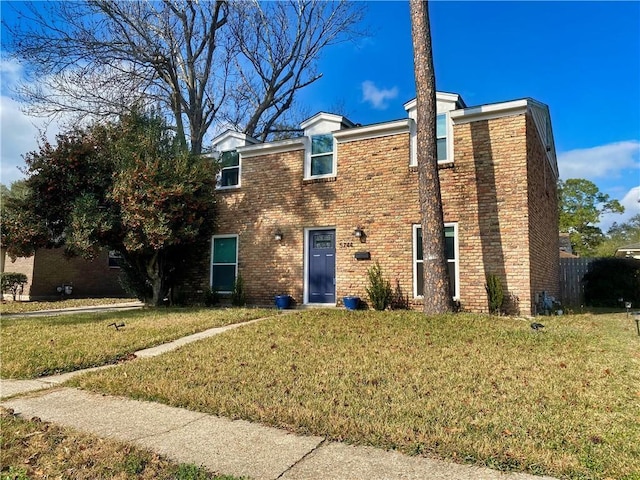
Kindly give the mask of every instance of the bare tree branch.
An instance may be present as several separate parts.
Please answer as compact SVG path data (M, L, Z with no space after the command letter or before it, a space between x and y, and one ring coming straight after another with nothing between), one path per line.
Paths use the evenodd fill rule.
M318 80L316 63L325 47L353 37L363 14L363 6L346 0L326 1L316 0L260 3L256 0L223 1L173 0L87 0L75 2L31 3L22 14L28 20L9 25L3 22L13 40L7 49L26 65L27 77L18 92L21 100L27 102L31 113L49 116L72 115L72 121L108 119L136 108L152 108L163 113L173 125L179 137L196 153L202 152L204 138L214 125L231 124L248 134L266 140L274 128L280 130L298 90Z

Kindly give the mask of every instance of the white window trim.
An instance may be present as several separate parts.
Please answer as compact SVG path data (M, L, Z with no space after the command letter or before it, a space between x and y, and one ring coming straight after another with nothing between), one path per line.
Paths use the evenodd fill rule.
M447 263L455 263L455 290L453 298L454 301L459 301L460 297L460 273L459 269L460 259L459 255L458 222L448 222L444 223L444 227L453 227L454 231L454 247L455 257L453 261L447 260ZM422 226L419 224L413 224L412 247L412 252L413 290L414 299L423 299L425 296L417 291L417 265L419 261L417 258L417 230Z
M235 281L238 277L238 266L239 260L238 256L239 248L239 236L236 234L221 234L219 235L213 235L211 239L210 260L210 280L209 285L211 289L213 287L213 283L214 249L215 239L224 238L236 238L236 253L235 251L236 260L235 264L229 263L218 263L215 265L235 265ZM232 291L218 291L218 293L228 294L232 293Z
M451 117L450 112L437 113L437 116L445 115L447 140L446 145L447 155L447 159L438 161L438 165L444 165L454 163L453 130L453 123ZM417 121L412 121L410 128L410 167L417 167Z
M324 135L326 134L316 134L306 137L305 138L305 155L304 176L304 180L327 178L332 178L337 176L337 141L333 133L329 132L332 136L333 146L333 152L332 150L333 158L332 173L321 175L311 175L311 153L312 143L311 136Z
M238 151L238 167L225 167L220 169L217 176L216 181L216 190L225 190L236 189L241 187L242 169L242 155ZM222 175L222 170L227 169L232 168L238 168L238 182L236 185L224 186L220 186L217 184L220 180ZM220 156L223 152L220 152ZM236 150L238 149L233 149Z

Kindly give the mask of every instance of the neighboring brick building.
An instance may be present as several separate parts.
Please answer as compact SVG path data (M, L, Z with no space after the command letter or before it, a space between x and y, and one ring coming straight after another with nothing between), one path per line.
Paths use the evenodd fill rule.
M415 100L406 104L407 119L365 126L355 125L344 117L321 113L302 123L303 137L262 144L239 133L227 132L213 141L223 161L216 228L212 243L209 280L201 282L220 291L229 291L237 274L242 275L249 303L271 305L276 294L290 294L298 304L340 304L343 296L358 295L366 301L367 269L377 260L394 287L397 283L415 308L421 305L421 235L417 185ZM559 252L556 185L558 173L548 107L530 98L468 108L457 94L438 93L438 152L447 252L454 296L467 311L487 312L486 273L498 274L511 297L513 309L525 314L535 313L535 297L543 291L557 296Z
M63 295L57 291L57 287L72 286L72 293L67 297L72 298L95 297L128 297L119 282L120 270L117 264L117 258L110 256L107 251L101 251L95 259L89 261L79 257L67 258L62 248L56 249L39 249L32 257L18 257L13 261L9 258L4 258L3 271L23 273L27 276L28 281L20 297L21 300L42 300L59 298Z

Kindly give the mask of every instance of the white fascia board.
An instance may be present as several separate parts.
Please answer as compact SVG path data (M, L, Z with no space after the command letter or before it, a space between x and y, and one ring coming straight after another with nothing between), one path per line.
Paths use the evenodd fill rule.
M305 148L305 143L306 141L304 137L299 137L301 138L288 139L280 141L250 145L244 147L240 147L237 149L243 158L248 158L272 154L281 153L303 149Z
M407 118L391 122L388 122L360 127L352 128L335 132L333 134L338 143L343 143L371 139L405 133L409 133L411 120Z
M494 104L491 104L451 111L450 115L454 124L462 124L477 121L493 119L502 117L522 114L526 113L528 106L528 100L524 99Z

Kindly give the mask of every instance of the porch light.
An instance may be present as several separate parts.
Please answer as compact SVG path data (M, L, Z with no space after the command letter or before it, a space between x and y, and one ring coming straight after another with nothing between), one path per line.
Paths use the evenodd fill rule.
M283 233L279 230L277 230L274 235L274 239L277 241L282 241L283 237Z
M364 233L362 229L358 228L356 228L353 233L353 236L357 238L359 238L363 237Z

